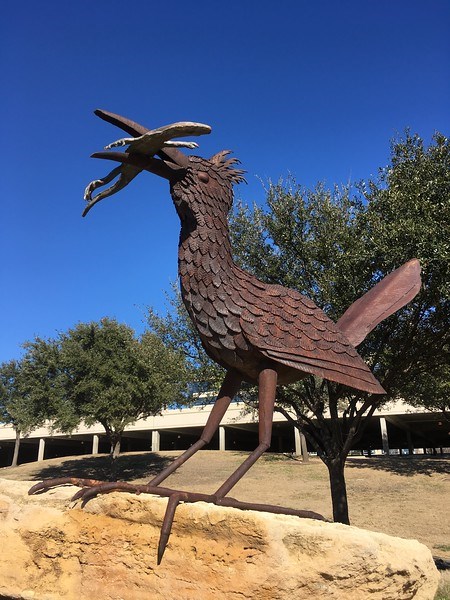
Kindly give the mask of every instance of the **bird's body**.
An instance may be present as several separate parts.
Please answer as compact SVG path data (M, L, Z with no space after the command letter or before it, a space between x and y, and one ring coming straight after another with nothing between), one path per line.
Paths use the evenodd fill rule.
M384 393L383 389L354 348L333 322L311 300L294 290L278 285L266 284L237 266L233 261L227 222L227 216L232 203L233 168L225 160L207 161L198 157L190 157L191 173L172 186L171 193L181 221L181 231L179 249L179 272L182 297L189 314L198 331L204 347L209 356L227 369L234 369L247 381L257 383L261 365L272 363L276 366L279 384L290 383L311 373L370 393Z

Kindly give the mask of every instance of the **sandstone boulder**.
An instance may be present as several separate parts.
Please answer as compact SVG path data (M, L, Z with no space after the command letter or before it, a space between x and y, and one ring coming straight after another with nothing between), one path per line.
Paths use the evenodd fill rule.
M397 538L352 527L286 516L224 508L201 503L180 505L177 511L171 537L162 564L156 566L156 549L167 500L155 496L118 493L101 496L89 502L83 510L78 507L68 509L69 499L77 488L63 487L32 498L26 494L32 483L0 480L0 599L69 600L100 599L105 600L246 600L322 599L368 600L433 600L440 579L429 550L417 541Z

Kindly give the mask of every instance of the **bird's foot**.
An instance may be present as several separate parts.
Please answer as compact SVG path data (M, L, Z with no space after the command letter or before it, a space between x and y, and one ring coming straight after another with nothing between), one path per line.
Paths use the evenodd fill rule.
M176 508L180 502L190 503L202 501L220 506L236 508L242 510L250 510L275 514L280 514L325 521L328 521L323 515L311 511L292 509L280 506L242 502L234 498L228 497L222 497L215 495L209 495L192 492L169 490L164 489L164 492L172 492L169 494L158 492L162 495L169 495L169 500L167 505L159 540L157 558L157 565L161 563L170 535L174 519Z
M82 507L90 499L100 494L109 493L113 491L125 491L138 494L148 490L141 489L149 486L143 486L122 481L116 481L112 482L81 478L68 477L66 478L58 478L45 480L31 487L28 492L29 495L33 495L46 492L50 489L64 485L70 485L79 486L81 489L72 497L71 501L82 500ZM152 490L158 489L153 486ZM156 492L149 492L158 494L157 490Z
M64 485L70 485L84 487L93 487L99 485L103 483L102 481L84 478L68 477L63 478L56 478L45 480L36 484L29 489L28 492L29 495L34 495L38 494L43 493L55 487L58 487Z
M236 508L242 510L249 510L295 516L306 518L327 521L322 515L311 511L299 510L273 505L242 502L234 498L186 491L176 490L148 484L134 484L121 481L107 482L89 479L67 477L67 478L50 479L36 484L28 491L29 495L42 493L54 487L70 484L80 486L80 490L72 497L72 501L82 500L82 507L91 499L100 494L104 494L116 491L122 491L137 494L146 493L169 498L161 530L158 547L157 562L160 565L170 536L176 509L180 502L188 503L205 502L220 506Z
M170 536L176 508L180 501L189 502L205 501L207 502L216 503L217 498L210 495L186 492L165 488L149 484L139 485L121 481L109 482L83 478L67 477L65 478L57 478L45 480L34 485L28 491L28 495L33 495L43 493L53 488L65 485L72 485L79 486L81 489L77 491L71 499L71 502L81 500L83 508L89 500L100 494L104 494L116 491L122 491L137 494L146 493L163 496L168 496L169 499L163 522L158 546L157 563L159 565L161 561Z

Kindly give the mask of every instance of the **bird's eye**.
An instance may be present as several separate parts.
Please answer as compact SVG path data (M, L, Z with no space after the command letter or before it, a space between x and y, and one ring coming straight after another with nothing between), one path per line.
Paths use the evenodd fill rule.
M208 183L209 181L209 175L205 172L200 171L199 170L198 175L199 180L203 182L204 183Z

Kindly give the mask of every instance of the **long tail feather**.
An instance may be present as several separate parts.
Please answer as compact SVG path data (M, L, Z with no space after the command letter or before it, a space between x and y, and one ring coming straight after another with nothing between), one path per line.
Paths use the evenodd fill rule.
M421 286L420 274L421 270L419 260L412 259L388 275L364 295L352 304L337 322L337 326L354 346L358 346L365 338L379 323L411 301L419 291Z

